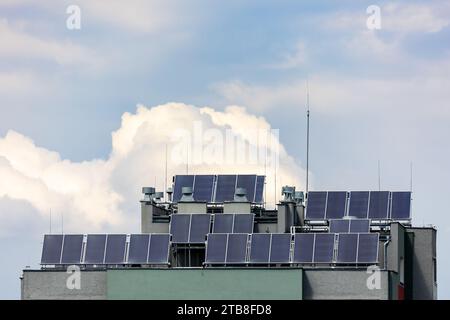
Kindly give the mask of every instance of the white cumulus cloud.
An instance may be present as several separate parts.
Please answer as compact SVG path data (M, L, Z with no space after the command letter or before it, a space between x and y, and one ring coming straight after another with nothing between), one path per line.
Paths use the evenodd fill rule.
M269 165L265 168L260 154L278 152L277 189L286 184L296 185L301 189L304 172L278 141L276 132L264 118L251 115L243 107L231 106L220 112L209 107L199 108L181 103L170 103L149 108L139 105L135 113L123 113L120 129L112 133L112 150L107 159L96 159L80 162L73 162L63 158L56 152L39 147L29 138L15 131L9 131L0 141L0 198L29 203L41 217L47 218L51 211L56 216L64 212L65 232L90 232L102 230L121 230L125 232L137 231L139 220L139 201L142 186L154 186L161 191L170 181L172 175L185 173L187 160L189 164L189 173L195 174L208 173L244 173L267 174L267 202L273 205L275 194L273 161L264 156ZM257 150L258 161L241 155L244 145L246 152ZM169 182L165 182L166 149ZM6 219L7 212L0 212L1 220ZM14 217L18 222L26 217Z

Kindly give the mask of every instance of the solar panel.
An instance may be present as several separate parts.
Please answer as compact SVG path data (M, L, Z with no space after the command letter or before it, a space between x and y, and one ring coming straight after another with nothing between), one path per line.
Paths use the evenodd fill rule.
M206 235L210 232L210 224L211 218L210 214L192 214L191 216L191 220L189 236L189 243L205 243L206 239Z
M83 235L64 235L64 239L63 248L61 259L61 264L80 264L82 257Z
M206 253L205 262L207 264L221 263L224 264L226 258L227 238L227 234L208 234L207 237Z
M377 263L378 261L379 233L359 233L358 249L358 253L357 262L360 263Z
M150 242L148 254L148 264L168 264L169 250L170 238L170 234L151 234L150 238Z
M272 234L271 244L270 259L270 263L290 263L290 250L291 238L291 234L285 234Z
M194 179L194 175L176 175L175 178L173 194L173 202L177 202L181 199L182 195L182 188L185 187L191 187L193 188Z
M337 263L356 263L357 261L358 238L358 233L344 233L339 235L338 244L338 248Z
M189 243L189 235L191 219L191 214L174 214L171 215L169 231L172 236L172 243Z
M124 264L125 262L126 239L126 234L108 234L107 237L105 257L105 264Z
M387 191L371 191L370 193L369 216L370 219L387 219L388 217L388 212L389 204L388 206L389 198L389 192Z
M233 201L235 192L236 182L237 176L235 175L218 175L217 182L216 192L215 197L215 202L219 202L219 203L227 201Z
M350 191L349 210L348 215L352 217L361 218L367 218L368 216L369 200L369 192L367 191L352 191L351 193Z
M234 217L234 222L233 233L253 233L254 221L254 215L252 214L235 214Z
M345 214L346 208L347 196L347 192L336 192L332 191L334 192L328 192L327 198L326 213L326 218L329 219L334 219L343 218Z
M256 181L255 198L254 202L257 203L263 203L264 200L263 195L264 188L265 176L257 176Z
M264 263L268 264L269 262L271 236L272 234L266 233L256 233L251 235L251 241L250 254L249 263Z
M324 192L312 191L308 193L307 198L307 202L306 215L307 219L314 220L324 220L325 218L326 202L327 196L327 192Z
M330 222L329 232L332 233L348 233L350 228L350 220L348 219L331 219Z
M87 237L86 249L84 263L87 264L103 264L104 262L105 251L106 239L106 234L89 234Z
M193 192L193 196L195 201L210 202L212 201L213 191L214 179L214 175L196 175L195 178Z
M130 234L130 240L128 258L128 264L146 264L148 255L150 235L148 234Z
M63 239L63 235L45 235L44 238L43 249L41 259L41 264L45 265L58 264L60 264Z
M315 234L314 259L314 263L330 263L333 261L334 243L335 234L327 233L321 234Z
M256 181L256 175L238 175L237 178L237 183L236 187L239 188L245 188L246 192L246 196L249 202L254 202L255 195Z
M248 234L240 234L234 233L236 234L228 234L227 250L226 261L227 265L229 263L242 264L246 263L247 244Z
M313 263L314 243L315 233L305 233L303 234L294 234L294 242L293 263Z
M370 220L368 219L351 219L350 222L350 227L349 232L352 233L368 233L370 230Z
M391 218L395 220L410 219L411 217L410 208L411 210L411 192L392 192Z
M232 214L215 214L214 217L213 229L213 233L232 233L233 231L233 227L234 215Z

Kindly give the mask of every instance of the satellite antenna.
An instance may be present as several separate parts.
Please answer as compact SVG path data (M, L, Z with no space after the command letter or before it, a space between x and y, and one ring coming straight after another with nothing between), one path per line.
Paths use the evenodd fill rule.
M307 128L306 155L306 192L308 195L309 185L309 130L310 113L309 104L309 84L307 79L306 84L306 97L307 117Z

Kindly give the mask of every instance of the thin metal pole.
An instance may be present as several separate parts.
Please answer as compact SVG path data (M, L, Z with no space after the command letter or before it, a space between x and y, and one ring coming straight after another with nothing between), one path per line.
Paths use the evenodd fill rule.
M410 192L414 191L413 190L413 164L411 161L410 166Z
M167 170L168 165L167 156L167 142L165 145L165 170L164 187L164 201L168 201L167 196Z
M378 160L378 190L381 191L381 173L380 160Z
M308 193L309 187L309 149L310 131L309 127L310 127L309 123L310 119L309 98L309 84L307 80L307 94L306 98L307 110L307 133L306 152L306 193Z

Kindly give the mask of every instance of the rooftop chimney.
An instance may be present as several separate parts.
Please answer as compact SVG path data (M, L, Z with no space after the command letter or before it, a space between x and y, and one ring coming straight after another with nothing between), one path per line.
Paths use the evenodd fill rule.
M155 188L153 187L144 187L142 188L142 192L144 195L144 201L151 201L152 199L152 197L155 193Z
M194 202L192 187L182 187L182 196L180 200L180 202Z
M234 202L248 202L248 200L246 196L246 189L244 188L236 188L234 198Z

